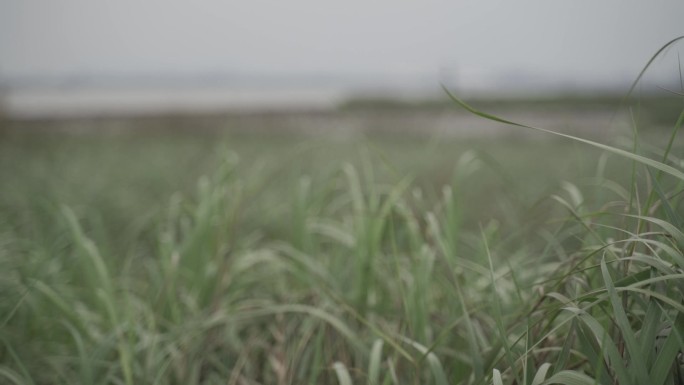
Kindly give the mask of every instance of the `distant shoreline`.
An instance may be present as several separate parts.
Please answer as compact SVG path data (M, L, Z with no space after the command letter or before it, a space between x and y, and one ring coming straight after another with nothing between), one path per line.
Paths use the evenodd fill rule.
M5 113L12 119L86 118L96 116L190 114L216 113L230 111L291 110L295 110L303 108L317 110L333 109L344 100L344 93L336 89L308 88L292 89L234 89L218 87L168 88L157 87L139 88L107 88L45 87L37 88L14 89L4 95L3 102Z
M180 115L306 111L330 111L338 109L368 109L441 108L450 104L439 85L432 86L371 87L311 84L262 86L242 86L217 83L179 86L157 85L39 85L6 87L0 90L0 115L19 120L81 118L97 117ZM533 89L503 92L461 89L457 87L450 87L453 91L466 98L475 98L489 104L512 104L528 106L535 104L548 105L550 100L556 107L569 103L570 107L586 107L588 103L598 103L601 109L618 105L624 95L618 89L589 90Z

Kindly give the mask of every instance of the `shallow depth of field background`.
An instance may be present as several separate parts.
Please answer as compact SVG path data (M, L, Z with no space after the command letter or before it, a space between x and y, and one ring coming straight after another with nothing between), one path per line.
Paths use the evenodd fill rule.
M567 384L682 384L683 198L684 141L677 135L683 120L682 41L673 42L649 63L659 49L682 34L683 3L677 1L588 3L437 1L413 3L348 1L343 4L299 0L292 2L163 1L100 3L72 0L52 4L10 0L0 6L0 384ZM465 110L447 92L485 113L566 136L506 124Z

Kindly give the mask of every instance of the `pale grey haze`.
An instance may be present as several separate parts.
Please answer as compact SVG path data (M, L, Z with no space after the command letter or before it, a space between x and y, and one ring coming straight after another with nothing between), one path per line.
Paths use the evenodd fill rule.
M411 1L389 0L351 0L339 1L305 0L272 1L166 0L0 0L0 80L8 83L50 79L129 81L135 79L211 82L215 79L243 84L284 83L376 84L416 84L438 91L440 81L467 89L542 88L546 86L576 88L629 83L660 45L684 33L684 0L496 0L431 0ZM684 45L679 43L664 60L659 60L650 76L661 81L678 78L677 55Z

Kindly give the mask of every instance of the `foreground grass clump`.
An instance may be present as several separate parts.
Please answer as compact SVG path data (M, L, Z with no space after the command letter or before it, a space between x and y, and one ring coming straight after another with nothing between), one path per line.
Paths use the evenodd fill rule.
M682 160L673 154L682 153L674 134L662 151L638 147L625 151L610 147L600 159L593 177L548 186L549 193L527 202L512 191L487 195L496 209L474 213L469 211L485 206L465 199L492 162L476 152L464 152L453 166L451 182L435 191L396 171L387 174L379 159L367 151L360 162L348 163L314 175L304 173L269 185L280 170L275 165L248 166L229 153L209 178L200 178L195 192L174 195L130 235L116 238L135 245L114 245L89 212L46 201L35 206L42 217L4 209L8 214L0 225L0 341L0 377L4 383L29 384L300 384L530 384L553 383L580 384L678 384L682 377L684 261ZM630 154L648 154L651 161ZM612 164L626 172L614 174Z

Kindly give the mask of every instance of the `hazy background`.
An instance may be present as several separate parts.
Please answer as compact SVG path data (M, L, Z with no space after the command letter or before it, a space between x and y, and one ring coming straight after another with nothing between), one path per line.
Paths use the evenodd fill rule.
M195 1L164 0L103 2L87 0L42 1L0 0L0 88L4 90L4 109L17 117L64 114L188 111L302 107L329 108L354 95L424 98L440 95L440 82L465 95L519 95L564 93L623 92L649 58L662 44L684 33L681 21L684 10L683 0L529 1L357 1L332 2L308 0L278 1ZM677 50L658 61L646 79L657 87L678 87Z

